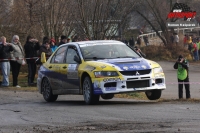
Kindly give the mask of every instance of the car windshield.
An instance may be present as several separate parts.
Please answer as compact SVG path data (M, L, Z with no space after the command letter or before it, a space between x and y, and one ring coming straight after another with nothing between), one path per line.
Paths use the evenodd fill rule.
M126 45L122 43L105 44L99 43L97 44L88 44L80 45L81 51L83 55L84 59L105 59L122 58L139 58L140 56L134 51Z

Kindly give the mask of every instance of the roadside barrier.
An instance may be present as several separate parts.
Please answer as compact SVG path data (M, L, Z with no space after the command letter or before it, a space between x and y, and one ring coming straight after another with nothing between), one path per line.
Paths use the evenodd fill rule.
M166 84L195 84L199 85L200 83L200 82L166 82Z
M12 60L21 60L25 59L23 60L30 59L39 59L41 57L33 57L29 58L20 58L10 59L12 58L6 59L0 59L0 61L5 60L7 61Z

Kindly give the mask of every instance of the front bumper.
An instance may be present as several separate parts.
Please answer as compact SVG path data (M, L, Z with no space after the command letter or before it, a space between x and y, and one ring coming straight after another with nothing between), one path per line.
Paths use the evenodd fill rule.
M143 76L125 76L124 75L123 80L120 80L123 78L118 77L110 78L103 78L99 79L95 78L92 79L93 82L94 94L103 94L116 93L114 94L121 93L131 92L144 91L158 89L162 90L166 89L165 78L164 76L160 77L151 77L150 75L147 75Z

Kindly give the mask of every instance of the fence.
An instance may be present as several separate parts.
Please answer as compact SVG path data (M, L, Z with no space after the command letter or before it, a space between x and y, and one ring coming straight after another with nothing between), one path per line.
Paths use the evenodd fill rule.
M200 29L200 28L199 24L197 27L187 28L178 28L173 30L177 31L177 33L183 32L181 33L184 35L186 30L188 30L192 31L196 29ZM157 37L158 39L158 36L156 32L152 32L150 33L139 35L139 37L142 37L142 40L144 36L146 36L150 39L149 40ZM162 31L158 31L158 32L160 35L161 37L162 35Z

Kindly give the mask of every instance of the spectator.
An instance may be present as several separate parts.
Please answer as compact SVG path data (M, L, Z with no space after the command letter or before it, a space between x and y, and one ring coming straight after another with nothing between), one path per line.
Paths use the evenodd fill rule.
M48 38L46 41L45 39L43 46L41 46L39 52L39 56L41 56L42 52L44 52L46 56L46 57L50 57L52 53L52 51L50 47L50 41Z
M200 55L200 38L198 38L198 42L195 44L197 44L198 54L198 58ZM199 59L200 59L200 58L199 57Z
M128 41L125 39L123 39L122 42L126 44L127 45L128 45Z
M72 37L72 42L77 42L78 40L78 36L76 35Z
M43 43L44 45L44 41L50 38L47 36L43 37L42 45Z
M65 44L67 43L67 37L63 35L61 36L61 40L58 46L62 46L60 45Z
M25 46L24 44L25 53L25 57L28 58L33 58L31 59L27 59L26 61L28 65L28 85L31 86L35 84L34 81L35 76L36 72L36 59L33 59L34 56L34 58L37 57L37 52L40 48L40 45L37 39L32 38L34 37L28 36L26 42Z
M192 47L192 37L190 36L188 36L187 42L188 46L188 49L191 53Z
M135 44L135 40L134 40L133 36L132 36L129 41L129 46L133 48Z
M174 65L174 69L177 69L178 85L178 91L179 99L182 99L183 97L183 84L185 85L186 95L187 100L189 97L190 99L190 93L189 78L189 65L186 59L184 59L182 55L180 55L177 60L175 64Z
M53 53L57 48L58 46L57 47L55 39L52 38L50 41L50 46Z
M0 60L0 75L2 75L1 68L1 57ZM2 41L0 37L0 45L2 45ZM2 81L0 81L0 86L2 83Z
M137 39L137 44L138 44L140 48L141 45L141 37L139 35Z
M174 42L176 45L177 46L179 42L179 37L177 33L174 33Z
M188 35L185 35L184 38L183 43L184 41L184 47L188 46L187 45L187 43Z
M145 58L147 56L136 46L135 45L134 49L141 57Z
M174 36L175 35L171 34L170 38L172 45L174 42Z
M11 59L15 59L10 61L10 62L12 73L13 82L13 86L18 87L16 88L20 88L20 86L18 84L18 77L21 66L23 64L24 52L23 48L20 42L19 41L19 37L18 35L14 35L12 39L11 48L12 46L13 50L11 53ZM15 60L16 59L18 60Z
M199 59L198 52L198 48L196 43L192 43L192 50L191 50L193 54L194 60L194 61L198 61Z
M2 45L1 43L0 48L0 59L4 59L2 60L1 61L1 66L3 78L1 86L3 87L7 87L9 86L9 82L10 68L10 64L9 60L11 57L10 52L13 51L12 47L10 46L11 44L6 42L6 39L3 35L1 38Z
M146 46L150 44L149 43L148 36L146 35L142 38L144 38L144 41Z
M67 38L67 43L69 43L71 39L69 38Z

